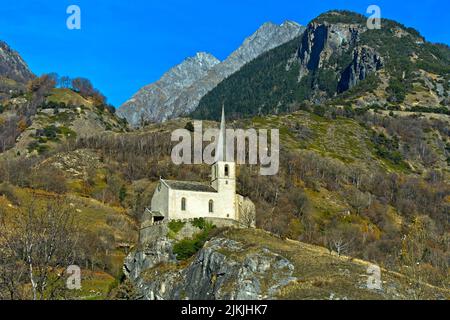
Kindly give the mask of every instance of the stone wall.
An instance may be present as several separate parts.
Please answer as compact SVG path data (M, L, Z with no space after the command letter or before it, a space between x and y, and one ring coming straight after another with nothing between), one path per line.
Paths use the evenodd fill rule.
M155 225L151 225L151 221L146 221L141 224L141 228L139 234L139 243L140 245L144 245L152 242L162 237L166 237L168 233L168 227L167 223L163 223Z

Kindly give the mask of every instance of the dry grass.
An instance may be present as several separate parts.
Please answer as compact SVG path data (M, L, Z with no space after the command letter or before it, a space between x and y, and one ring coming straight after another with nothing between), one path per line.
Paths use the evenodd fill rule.
M278 298L285 299L406 299L414 298L414 289L416 294L418 286L422 299L450 299L450 290L436 287L423 283L418 283L398 273L382 269L382 290L369 290L366 285L368 277L367 270L370 262L345 256L338 256L324 248L287 239L281 239L261 230L228 230L225 235L230 238L258 248L266 248L287 258L295 265L294 275L298 280L290 284L281 290Z

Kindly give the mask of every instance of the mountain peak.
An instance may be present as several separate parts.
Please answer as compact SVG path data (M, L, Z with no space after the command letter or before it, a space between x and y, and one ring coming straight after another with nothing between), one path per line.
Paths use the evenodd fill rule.
M139 126L143 120L160 122L194 111L203 96L213 89L226 78L237 71L246 64L262 54L299 36L305 28L291 21L287 21L280 25L269 22L264 23L258 30L246 39L241 46L230 55L223 63L208 52L198 52L192 57L187 58L181 63L166 72L160 80L144 87L122 106L118 109L118 114L126 118L131 125Z
M286 20L279 26L284 27L286 26L293 27L301 28L302 26L298 23L294 21L290 20Z
M201 63L208 63L213 65L216 64L221 63L219 62L221 61L211 54L207 52L197 52L195 56L193 58L200 62Z

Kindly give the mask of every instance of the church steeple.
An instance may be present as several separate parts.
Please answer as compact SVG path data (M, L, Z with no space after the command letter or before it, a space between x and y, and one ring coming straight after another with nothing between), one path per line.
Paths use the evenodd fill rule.
M233 195L235 192L235 166L234 157L228 154L227 150L226 139L226 127L224 107L222 107L222 114L219 134L217 140L215 162L212 166L211 181L212 187L219 192L231 192Z
M226 135L226 124L225 119L224 106L222 106L222 112L220 128L218 139L218 143L216 149L215 163L216 162L223 161L227 161Z

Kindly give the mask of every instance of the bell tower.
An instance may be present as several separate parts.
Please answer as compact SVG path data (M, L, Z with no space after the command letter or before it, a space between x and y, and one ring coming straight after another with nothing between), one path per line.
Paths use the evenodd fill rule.
M233 202L236 190L236 179L235 164L234 159L226 159L231 155L227 155L226 138L226 128L224 108L222 108L222 116L221 120L220 129L216 151L215 162L212 167L211 180L211 185L217 192L222 193L233 193Z

